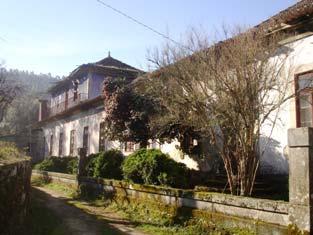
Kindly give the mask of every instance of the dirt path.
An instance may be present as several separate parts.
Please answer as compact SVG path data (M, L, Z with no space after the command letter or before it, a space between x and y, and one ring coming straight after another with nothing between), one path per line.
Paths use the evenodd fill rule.
M121 219L117 216L110 213L105 215L101 215L101 218L96 215L91 215L78 208L67 203L71 199L58 192L45 188L37 187L33 187L35 199L43 203L44 206L53 211L56 215L62 219L71 232L75 235L118 235L122 234L135 235L147 235L142 232L135 229L133 225L129 222Z

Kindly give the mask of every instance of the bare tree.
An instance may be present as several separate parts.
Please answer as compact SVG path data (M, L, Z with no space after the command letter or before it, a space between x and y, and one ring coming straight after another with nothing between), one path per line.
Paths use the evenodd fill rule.
M233 30L223 30L224 41L216 43L209 41L194 30L188 37L184 47L167 44L160 50L156 50L149 59L158 69L149 76L146 91L158 98L159 102L167 108L168 114L171 118L175 117L180 123L195 127L198 131L210 139L210 144L214 146L223 161L227 175L230 190L232 194L251 195L262 152L259 145L260 138L262 134L262 126L269 123L274 128L277 118L277 114L286 101L294 95L288 93L290 81L288 77L289 69L286 64L289 54L289 49L278 44L282 36L277 34L265 35L264 31L251 30L245 31L238 27Z
M2 121L4 116L5 112L14 99L20 91L22 89L12 81L7 80L5 74L5 69L0 67L0 122Z

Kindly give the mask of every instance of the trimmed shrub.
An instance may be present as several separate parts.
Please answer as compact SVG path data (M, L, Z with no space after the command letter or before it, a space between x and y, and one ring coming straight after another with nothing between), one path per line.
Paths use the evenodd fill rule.
M86 162L85 169L85 173L86 171L87 176L92 177L94 176L94 171L97 159L99 157L100 153L96 153L98 154L90 154L87 159Z
M34 168L38 170L47 171L57 172L71 174L75 174L77 173L78 165L78 159L75 157L58 157L52 156L35 165Z
M125 179L131 181L135 183L144 184L163 185L167 186L180 188L184 188L188 187L188 183L189 171L185 164L176 162L167 155L156 149L140 149L126 158L122 166L123 174Z
M94 164L94 169L93 176L96 177L106 178L113 179L117 179L119 180L123 178L122 173L121 166L124 159L124 157L122 153L118 150L111 150L104 152L100 152L96 158L97 159L92 161L91 160L90 165Z

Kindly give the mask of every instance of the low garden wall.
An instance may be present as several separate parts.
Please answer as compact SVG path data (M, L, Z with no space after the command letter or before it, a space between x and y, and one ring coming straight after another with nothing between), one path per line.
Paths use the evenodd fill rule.
M223 226L230 224L230 225L248 227L253 230L258 234L298 234L293 231L301 231L309 234L313 229L313 212L312 208L313 202L312 192L313 184L313 176L312 172L313 158L313 128L296 128L288 130L289 188L289 202L234 196L227 194L208 192L203 192L195 190L185 190L155 186L134 184L123 181L83 177L86 175L94 175L96 174L85 174L84 169L84 162L87 158L83 150L79 155L78 172L79 177L56 173L34 171L34 174L51 177L53 180L57 180L66 183L78 184L81 192L95 192L108 198L124 207L135 205L141 208L139 211L148 216L154 214L154 218L162 218L167 217L169 222L171 218L178 219L188 216L195 220L218 223L221 222ZM112 173L112 169L117 169L113 166L106 169L106 173ZM181 174L176 174L174 183L180 179ZM135 181L134 179L125 177L125 173L129 171L124 171L123 175L126 180ZM172 187L181 187L161 182L157 182L161 185L172 185ZM148 184L154 180L144 181L145 177L142 177L142 181ZM111 176L105 175L96 175L97 177L104 177L111 178ZM133 166L136 161L130 161L129 168ZM132 157L139 157L140 163L142 156L138 154ZM138 169L131 169L131 173L138 171ZM165 173L169 173L176 168L172 168ZM115 158L111 158L110 162L114 162ZM166 168L166 166L160 164L161 167ZM128 160L133 158L129 155ZM163 164L163 159L159 161ZM150 162L146 162L148 167ZM143 159L147 159L146 155ZM124 170L125 164L123 163Z
M98 179L87 177L79 177L79 184L88 188L92 188L100 194L108 197L117 198L122 201L133 202L131 201L142 202L151 205L157 203L161 210L169 210L161 205L174 208L182 208L188 208L193 210L188 212L192 217L207 218L216 223L223 223L222 226L238 226L247 227L260 234L287 234L288 228L287 226L291 223L289 219L289 202L235 196L219 193L203 192L192 190L185 190L155 186L134 184L123 181L102 179ZM75 175L70 175L58 173L39 171L33 170L33 176L45 176L55 181L59 181L64 183L77 184L77 179Z
M18 159L9 163L0 163L0 234L11 235L22 234L23 228L28 211L30 199L30 190L31 164L29 159Z

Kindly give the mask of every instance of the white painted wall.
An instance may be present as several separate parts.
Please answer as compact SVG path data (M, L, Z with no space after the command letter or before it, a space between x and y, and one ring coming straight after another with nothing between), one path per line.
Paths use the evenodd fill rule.
M288 174L288 154L287 131L290 128L296 128L296 112L295 99L293 98L286 102L284 106L277 113L277 121L275 127L270 123L265 124L262 128L262 134L268 139L261 141L261 149L265 150L264 154L261 158L261 171L265 173ZM293 50L292 51L286 63L286 75L280 79L290 82L288 93L293 94L295 89L294 78L296 74L308 71L313 69L313 36L311 36L286 45Z

